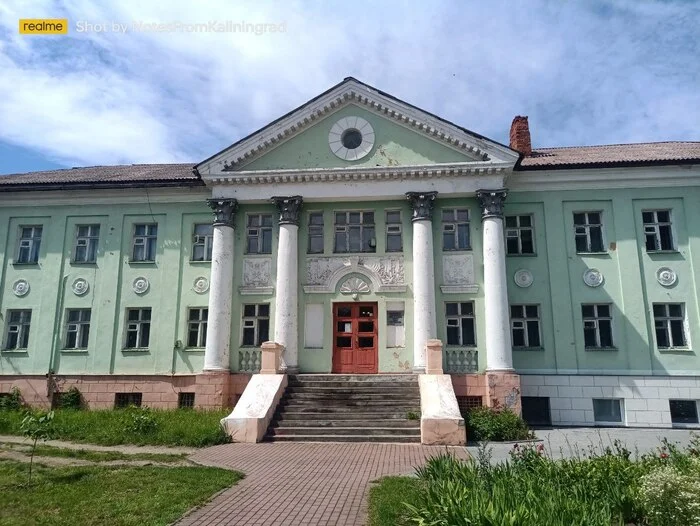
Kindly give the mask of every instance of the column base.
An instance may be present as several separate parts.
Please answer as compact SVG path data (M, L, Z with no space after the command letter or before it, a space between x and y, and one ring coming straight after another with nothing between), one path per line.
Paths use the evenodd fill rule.
M212 410L226 408L233 406L231 383L231 375L230 371L215 371L207 370L197 375L195 385L195 407L199 409L208 409Z
M412 368L413 374L425 374L426 372L426 371L425 367L414 367Z
M521 391L520 376L512 370L501 370L499 371L486 371L485 376L486 384L485 395L485 402L487 406L496 409L502 409L507 408L519 415L521 414Z

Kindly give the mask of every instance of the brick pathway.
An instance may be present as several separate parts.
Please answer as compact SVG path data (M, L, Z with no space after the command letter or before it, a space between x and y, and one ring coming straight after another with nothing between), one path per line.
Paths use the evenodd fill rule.
M206 465L230 468L243 471L247 477L235 486L218 495L213 501L181 519L178 525L366 525L368 487L370 482L386 475L410 474L416 466L422 465L428 457L445 451L445 447L434 447L406 444L348 443L300 443L230 444L203 449L189 457L194 461ZM465 448L449 448L460 457L465 458L469 455Z

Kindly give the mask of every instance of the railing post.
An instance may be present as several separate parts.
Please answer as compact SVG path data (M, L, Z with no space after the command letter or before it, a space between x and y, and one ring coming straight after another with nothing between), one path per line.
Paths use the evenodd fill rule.
M261 361L260 374L277 374L280 372L281 356L285 346L272 341L267 341L262 344L261 349Z
M443 363L442 342L438 339L429 339L426 343L426 374L436 374L443 375Z

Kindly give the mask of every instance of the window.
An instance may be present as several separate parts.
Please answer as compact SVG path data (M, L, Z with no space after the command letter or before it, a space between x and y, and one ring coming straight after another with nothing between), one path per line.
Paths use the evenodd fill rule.
M132 262L151 262L155 261L156 251L157 232L158 228L158 224L135 224L134 229L133 249L132 258Z
M596 423L622 423L622 399L592 399L593 405L594 419Z
M576 249L577 253L596 253L605 252L603 241L602 226L602 212L582 212L578 213L574 213L574 225Z
M14 350L27 349L30 329L31 317L31 310L9 310L7 313L7 318L5 349L10 350Z
M400 252L403 250L402 243L402 232L401 211L386 211L386 252Z
M65 342L64 349L88 349L91 314L91 309L69 309L67 312L67 320Z
M334 252L338 253L357 252L375 252L376 246L374 216L374 212L363 211L365 212L336 212L334 229L335 233L334 246Z
M533 215L519 215L515 216L505 216L506 238L507 255L532 255L535 253L534 246L533 223Z
M324 253L324 217L322 212L314 212L309 214L308 235L308 253Z
M207 325L208 313L208 308L190 308L188 315L188 334L187 347L194 348L202 348L206 346Z
M462 416L466 418L469 411L473 409L479 408L483 406L483 396L458 396L457 399L459 409Z
M657 347L662 348L684 347L687 345L686 341L684 325L684 304L678 303L662 304L653 304L653 309Z
M127 309L127 324L125 349L143 349L148 348L150 334L151 312L151 308L143 308L139 309Z
M655 210L642 212L645 239L646 248L647 252L662 251L672 251L675 249L674 245L671 222L671 210Z
M20 240L19 238L17 257L14 263L27 264L34 264L38 262L43 226L20 226Z
M475 330L474 309L472 301L462 303L446 303L447 339L447 345L458 346L475 346Z
M272 214L252 214L247 216L247 231L246 229L247 240L246 249L248 254L272 254Z
M75 245L73 253L73 262L78 263L95 263L96 261L100 230L100 224L92 225L76 225L76 232Z
M671 415L671 420L673 424L698 424L698 419L697 402L694 400L669 400L670 411Z
M512 305L510 309L513 346L516 348L536 348L541 346L540 332L539 309L538 305Z
M134 392L130 393L115 393L115 408L126 408L132 406L141 407L142 403L142 393Z
M602 304L600 305L582 305L582 311L585 347L590 349L601 348L613 348L611 304Z
M259 346L264 342L269 340L269 304L245 304L243 307L243 331L242 346Z
M192 252L192 261L211 261L212 257L213 239L213 225L206 223L204 224L195 224L194 226Z
M194 408L195 397L195 393L191 392L179 392L178 395L178 408L187 409Z
M470 250L469 210L465 209L444 209L442 215L443 250Z
M551 426L551 420L550 401L549 397L526 397L521 397L522 416L529 426Z

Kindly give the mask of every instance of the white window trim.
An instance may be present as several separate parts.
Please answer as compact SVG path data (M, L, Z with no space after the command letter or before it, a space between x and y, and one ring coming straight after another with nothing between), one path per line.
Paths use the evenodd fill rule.
M681 350L686 351L691 349L689 325L686 304L683 302L653 302L651 310L651 315L653 323L654 334L654 338L657 350L661 352L665 352L677 350ZM670 322L673 320L680 320L682 323L683 335L685 340L685 344L680 346L673 345L668 347L663 347L659 346L656 336L656 323L657 319L654 310L654 305L663 305L665 309L665 315L660 320L666 321L666 330L670 343L672 340L672 332L670 326ZM680 305L682 310L682 317L669 316L669 305L673 305Z
M519 214L510 214L505 217L516 217L517 223L517 227L510 227L506 226L506 220L504 217L504 232L506 247L506 255L516 257L520 256L529 257L536 256L537 254L536 242L535 237L534 214L530 213L523 213ZM532 245L533 249L532 252L527 253L523 253L522 248L522 237L521 232L524 230L530 230L532 234ZM508 234L513 231L515 231L518 242L518 253L509 253L507 250L507 241L509 237ZM529 216L532 224L528 227L520 226L520 218L524 216Z
M31 224L29 225L18 225L18 234L15 257L13 263L19 265L37 265L40 257L41 243L43 236L43 224L38 225L36 224ZM37 251L37 261L19 261L20 251L22 242L29 242L29 248L28 246L30 257L34 249L35 243L39 242L39 248ZM32 237L28 238L22 238L22 230L26 228L32 228ZM37 238L36 233L37 228L41 229L41 233Z
M271 318L270 307L269 303L247 303L242 304L241 315L240 348L256 348L260 346L254 342L260 341L260 333L259 320L268 320L268 339L269 337L270 324L269 322ZM244 344L244 328L254 328L254 337L252 345ZM255 316L245 316L244 314L246 305L255 305ZM260 304L261 305L268 305L268 315L262 316L258 314ZM246 326L246 322L252 322L252 326Z
M272 253L273 247L272 248L273 242L272 237L274 225L274 217L272 213L264 212L251 212L245 214L245 255L267 255ZM271 244L269 252L264 252L263 241L262 230L270 230ZM253 237L257 239L256 246L256 251L249 251L249 243L251 236L249 232L252 230L257 230L257 233ZM263 216L270 216L272 220L270 226L262 226L262 220ZM259 217L260 226L249 226L250 218Z
M373 254L377 252L376 247L376 237L377 233L376 228L377 225L376 218L377 211L372 209L359 209L349 210L346 209L342 210L333 210L333 241L332 254ZM348 234L348 226L356 226L360 228L360 251L355 251L350 250L350 238ZM374 229L374 235L375 245L372 250L366 251L362 251L362 241L364 238L364 227L370 227ZM349 249L345 251L336 251L336 234L342 231L346 233L346 247ZM358 213L361 215L359 224L349 224L349 213ZM364 214L369 213L375 214L373 223L363 223ZM337 224L336 214L346 214L346 223L342 225ZM344 229L339 231L339 228Z
M574 236L574 249L576 254L583 255L599 255L608 253L604 214L604 210L580 210L572 212L572 222L574 219L574 215L579 214L586 214L586 221L588 221L588 214L595 213L600 214L600 220L601 240L603 251L591 251L591 244L590 227L599 225L584 224L586 225L579 225L573 224ZM585 227L586 231L587 251L578 251L576 244L576 228L580 228Z
M677 244L677 237L675 232L673 210L670 208L657 208L653 209L644 209L641 211L642 215L642 227L643 245L647 253L673 253L678 251ZM646 229L650 227L654 228L654 235L657 242L657 246L661 247L661 237L659 227L667 224L670 227L672 248L666 249L658 248L660 249L650 250L646 249L646 238L647 234ZM658 212L669 212L669 222L659 222L658 217ZM654 213L654 223L645 223L643 217L644 213Z
M625 407L624 398L607 397L596 397L591 399L593 410L594 423L597 427L597 425L613 427L622 427L626 426L626 412ZM621 419L619 422L615 421L599 420L595 420L595 407L592 400L614 400L618 401L620 409Z
M5 335L3 343L3 352L26 352L29 348L29 337L31 333L32 313L32 309L8 309L6 312ZM17 335L18 333L17 341L20 342L23 338L19 337L26 332L27 345L24 347L17 346L12 348L9 348L8 344L10 332L10 325L14 326L18 326ZM10 318L13 312L29 312L29 321L11 322Z
M99 241L101 233L101 223L96 223L84 224L75 224L75 229L73 249L71 256L71 264L86 265L95 264L97 260L97 252L99 248ZM90 253L89 248L91 242L95 242L95 259L93 260L80 261L76 259L77 249L81 240L86 240L86 255ZM79 236L79 229L82 227L88 227L90 234L86 236ZM99 231L96 235L92 234L93 227L97 227Z
M71 308L65 310L65 317L63 341L63 346L62 350L67 351L85 351L89 348L90 330L92 319L91 308ZM90 320L86 321L82 320L72 322L68 320L70 311L90 312ZM77 325L76 336L76 346L72 347L67 347L69 330L71 325ZM87 326L88 334L88 344L84 347L77 345L82 339L82 334Z
M582 321L584 349L597 350L601 350L616 349L615 344L615 335L613 317L613 305L606 303L584 303L580 306L590 306L594 308L594 318L586 318L581 311L582 317ZM605 347L601 346L601 341L599 321L602 320L610 320L610 336L612 345ZM587 346L585 342L585 334L586 322L593 322L595 326L596 346ZM598 313L598 306L609 306L609 316L600 316Z
M208 309L208 307L188 307L187 312L187 322L186 343L187 341L186 349L202 349L206 347L206 337L202 343L202 341L205 331L205 326L208 330L208 312L206 318L203 317L203 311ZM189 338L192 324L197 324L197 344L203 343L203 345L199 345L193 346L189 345ZM200 312L198 320L190 320L190 312L195 310Z
M472 216L470 207L455 207L453 208L444 208L440 209L441 238L440 240L442 251L450 253L468 251L472 251L471 220ZM468 232L468 246L465 248L459 248L458 226L462 224L466 224ZM445 248L444 243L444 234L448 232L446 229L447 226L451 226L456 248L452 249ZM468 217L466 221L460 221L456 219L457 215L456 211L465 210ZM443 214L446 211L452 211L454 220L450 221L444 221Z
M524 308L533 306L537 308L537 318L527 317L525 310L523 312L526 317L511 318L511 338L514 327L514 322L519 322L523 323L523 327L525 338L527 345L523 346L517 346L513 343L513 349L520 350L536 349L539 350L543 349L541 319L541 308L539 304L509 304L509 310L513 307L519 307ZM537 331L540 344L536 346L530 345L530 332L527 325L527 321L537 321Z
M127 308L125 314L124 336L122 350L125 351L142 351L150 349L151 341L150 325L153 323L153 309L149 307L134 307L132 308ZM132 347L127 347L128 342L129 326L131 324L138 324L136 342L138 346ZM149 323L149 339L148 346L145 347L140 345L142 342L142 324ZM129 320L129 311L139 310L139 320ZM142 320L142 310L150 310L151 317L147 320Z
M192 227L192 245L190 258L190 262L201 263L211 262L213 249L213 228L211 234L197 234L196 231L197 226L204 225L212 225L209 223L194 223ZM204 259L194 259L195 249L198 245L204 246ZM199 238L204 238L201 240L197 239Z
M158 231L159 223L143 223L139 222L133 224L132 231L132 242L130 258L130 263L155 263L158 249L157 245ZM140 245L144 246L144 259L134 259L135 246ZM152 259L146 259L148 255L148 240L152 238L155 239L154 248L154 252L152 255ZM136 228L139 226L145 226L147 234L140 235L136 235ZM157 227L155 235L149 233L149 227L153 226ZM142 241L138 244L137 240Z
M477 330L475 304L473 301L446 301L444 304L445 312L445 337L446 347L448 346L452 348L467 348L472 349L477 348L478 344L477 337ZM473 319L474 337L474 344L464 344L462 337L462 319ZM447 331L448 327L450 327L449 320L458 320L459 334L458 332L460 344L448 344ZM455 315L447 315L447 304L457 304L459 314ZM472 314L462 314L461 309L461 303L471 303L472 307Z

